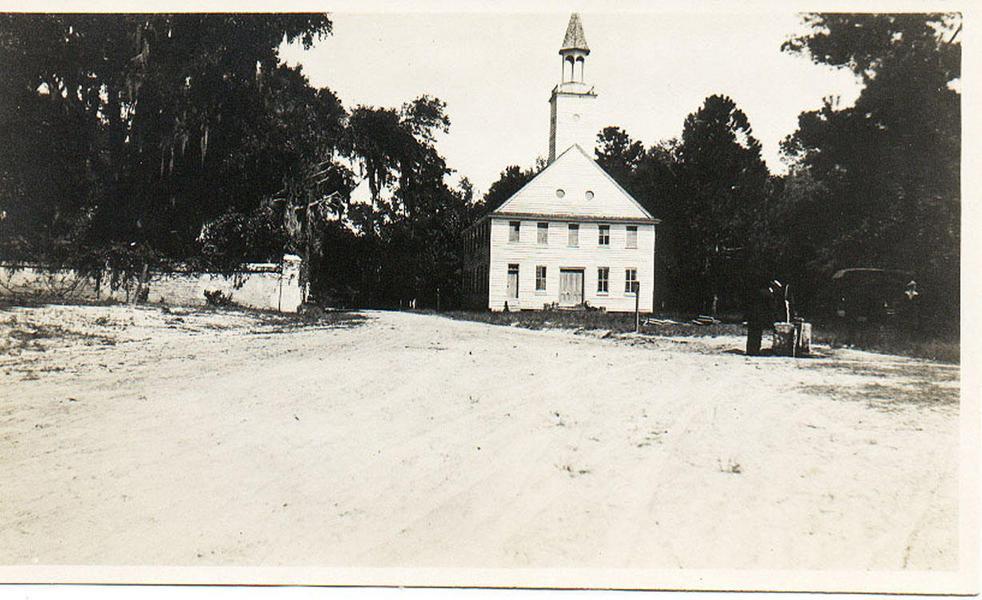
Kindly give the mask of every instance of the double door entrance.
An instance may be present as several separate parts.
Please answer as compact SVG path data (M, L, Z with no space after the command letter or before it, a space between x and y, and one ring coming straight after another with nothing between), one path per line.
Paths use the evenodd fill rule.
M583 303L584 297L584 269L560 269L560 284L559 301L561 305L566 305L570 306Z

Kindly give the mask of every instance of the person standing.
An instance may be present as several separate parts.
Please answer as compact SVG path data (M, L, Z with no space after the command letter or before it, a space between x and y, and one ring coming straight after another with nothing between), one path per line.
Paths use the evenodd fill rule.
M750 356L760 355L762 339L764 330L772 325L774 306L774 299L776 292L775 286L780 287L780 283L776 280L772 280L769 284L760 286L752 294L747 312L747 341L745 355Z

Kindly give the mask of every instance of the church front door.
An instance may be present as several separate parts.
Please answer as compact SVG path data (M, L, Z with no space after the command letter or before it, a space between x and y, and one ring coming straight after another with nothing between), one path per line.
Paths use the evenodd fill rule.
M561 305L575 305L583 302L583 285L584 273L582 269L560 269L560 295L559 300Z

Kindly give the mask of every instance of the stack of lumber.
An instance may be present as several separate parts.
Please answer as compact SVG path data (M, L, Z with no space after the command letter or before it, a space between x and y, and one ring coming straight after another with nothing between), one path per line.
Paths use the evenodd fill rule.
M690 323L697 325L707 325L718 324L721 322L714 317L706 315L700 315L696 318L691 320Z

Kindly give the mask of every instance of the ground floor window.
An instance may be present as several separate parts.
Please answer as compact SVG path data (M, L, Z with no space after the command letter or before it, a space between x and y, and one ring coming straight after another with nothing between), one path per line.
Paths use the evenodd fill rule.
M597 286L597 293L609 293L609 267L598 267Z
M625 294L633 294L638 292L639 284L637 277L637 268L627 268L625 271Z
M536 291L546 291L546 276L547 270L546 266L536 266Z
M508 298L517 299L519 295L518 291L519 277L519 264L509 264L508 267L507 277L508 293Z

